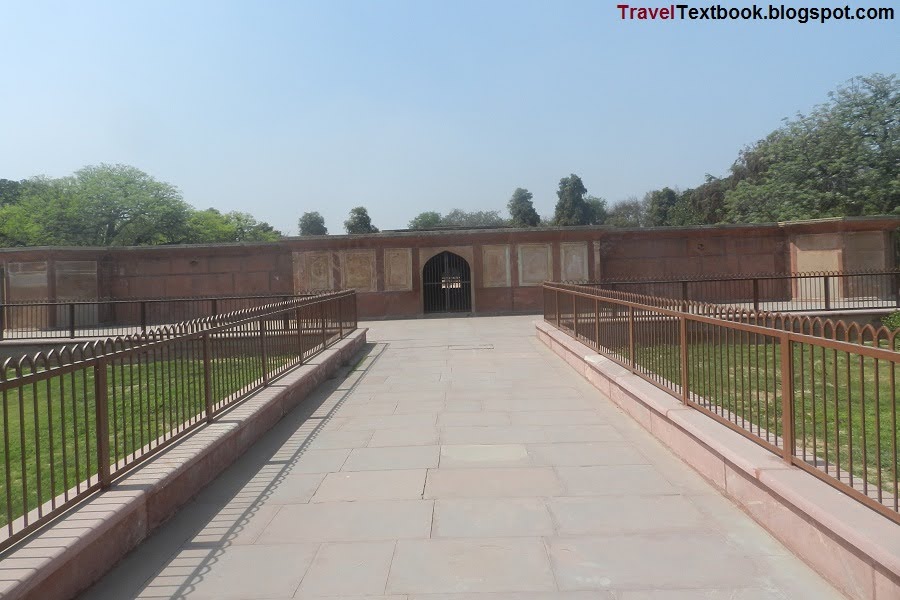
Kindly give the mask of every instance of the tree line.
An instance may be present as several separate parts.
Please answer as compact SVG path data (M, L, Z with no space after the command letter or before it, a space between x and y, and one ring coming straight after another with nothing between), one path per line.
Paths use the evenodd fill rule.
M582 179L574 173L560 179L553 215L541 217L535 208L531 191L517 187L507 202L508 218L498 210L470 211L454 209L444 214L434 211L421 212L408 223L409 229L603 225L617 227L685 226L727 223L754 223L832 217L889 214L900 215L900 82L896 75L873 75L854 78L828 95L828 100L807 114L798 114L760 141L742 149L725 178L707 175L703 184L683 191L674 186L648 192L643 198L631 197L609 206L604 198L589 195ZM284 236L275 228L245 212L222 213L213 208L198 211L185 202L177 188L126 165L88 166L65 178L36 177L22 181L0 180L0 246L70 245L79 246L276 241ZM348 234L378 233L365 206L353 207L343 227ZM320 212L305 212L298 221L299 235L325 235L329 232Z
M267 223L258 221L250 214L236 211L223 213L213 208L198 211L186 203L178 189L131 166L102 164L82 168L70 176L59 178L37 177L20 181L0 179L0 246L110 246L275 241L283 235Z

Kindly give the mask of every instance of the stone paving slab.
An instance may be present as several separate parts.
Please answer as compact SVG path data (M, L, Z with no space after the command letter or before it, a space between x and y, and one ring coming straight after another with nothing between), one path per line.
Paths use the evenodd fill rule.
M370 324L368 354L346 380L330 382L311 397L303 417L290 416L105 578L83 596L87 600L137 598L323 600L829 600L841 596L535 339L531 316L382 322Z

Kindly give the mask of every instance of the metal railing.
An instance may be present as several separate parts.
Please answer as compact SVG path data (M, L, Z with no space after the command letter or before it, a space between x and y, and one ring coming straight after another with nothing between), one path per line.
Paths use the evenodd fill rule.
M898 483L898 388L900 381L900 331L742 309L601 290L594 287L553 283L544 285L544 320L688 405L702 412L895 521L900 522Z
M726 304L759 310L782 312L855 310L879 308L900 308L900 270L877 271L728 275L691 278L656 279L619 279L583 283L589 286L605 290L632 292L650 296L677 299L685 301Z
M0 479L3 483L0 495L0 550L8 547L89 494L108 487L113 480L196 427L212 421L217 414L357 329L356 293L351 290L298 299L187 322L135 334L76 345L0 363L0 434Z
M0 339L17 339L22 340L64 338L94 338L123 335L145 332L150 328L262 306L279 301L308 297L309 295L284 294L280 295L258 295L114 300L110 299L42 301L0 304Z

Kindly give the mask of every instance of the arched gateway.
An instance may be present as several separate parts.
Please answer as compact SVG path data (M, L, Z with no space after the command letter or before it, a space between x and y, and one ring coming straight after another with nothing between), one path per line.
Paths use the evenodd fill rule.
M471 312L471 273L469 264L465 259L453 253L444 251L428 260L423 269L423 289L424 313L451 312Z

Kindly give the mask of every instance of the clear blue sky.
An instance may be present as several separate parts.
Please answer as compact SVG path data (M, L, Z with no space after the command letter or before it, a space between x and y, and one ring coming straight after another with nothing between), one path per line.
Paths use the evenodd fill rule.
M199 2L185 1L48 2L0 0L0 178L20 179L39 174L61 177L87 164L126 162L179 187L192 206L246 211L291 234L301 212L320 210L331 233L341 233L349 208L364 204L380 228L401 228L421 210L502 210L515 187L531 189L539 214L552 215L558 179L574 172L582 177L590 193L614 201L667 185L685 188L701 183L705 173L724 175L742 147L766 135L786 118L826 100L826 93L855 75L900 72L900 21L808 23L778 22L622 22L613 1L289 1ZM872 0L855 6L892 6L896 0ZM846 1L818 0L814 4L843 5Z

